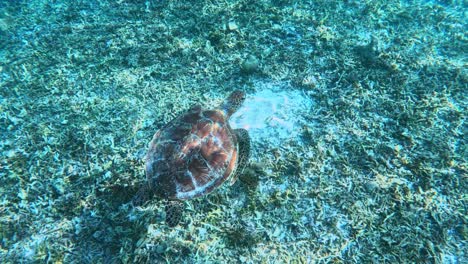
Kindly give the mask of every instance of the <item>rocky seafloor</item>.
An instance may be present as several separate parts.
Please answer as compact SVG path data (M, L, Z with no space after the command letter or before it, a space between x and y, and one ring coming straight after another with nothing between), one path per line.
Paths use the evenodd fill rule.
M4 263L467 263L467 148L466 141L467 85L467 1L324 1L195 1L135 0L19 1L0 1L0 260ZM163 203L155 199L141 207L133 207L130 202L144 179L144 158L148 144L156 130L193 104L215 107L235 88L247 92L247 101L232 120L233 126L248 128L252 138L253 153L250 164L233 187L227 185L204 197L188 201L182 223L173 229L165 226Z

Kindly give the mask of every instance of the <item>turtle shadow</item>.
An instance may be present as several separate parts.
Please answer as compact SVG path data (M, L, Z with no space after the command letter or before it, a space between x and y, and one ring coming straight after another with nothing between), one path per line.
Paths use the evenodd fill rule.
M140 188L140 184L129 185L121 184L107 184L96 189L94 195L89 198L91 206L82 210L80 214L75 217L75 231L72 235L72 239L76 246L73 252L74 255L86 263L113 263L119 260L123 250L128 253L135 251L137 242L145 232L147 224L141 223L140 219L132 209L131 201Z
M135 196L136 196L142 185L142 184L138 183L129 185L125 184L110 184L101 189L96 192L96 197L104 202L111 204L115 206L119 206L123 204L131 203Z

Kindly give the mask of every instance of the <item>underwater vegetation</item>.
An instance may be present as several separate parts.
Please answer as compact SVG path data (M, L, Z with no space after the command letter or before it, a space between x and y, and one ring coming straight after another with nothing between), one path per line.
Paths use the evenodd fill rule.
M466 54L467 47L466 1L337 1L239 0L217 1L103 0L51 1L0 1L0 258L2 263L328 263L467 263L467 163L466 124L468 82ZM130 203L145 179L144 158L154 132L195 103L214 108L235 88L246 92L248 103L231 120L231 125L248 129L252 139L251 162L234 186L225 185L205 197L191 200L185 204L186 214L178 226L170 228L165 225L164 202L156 199L139 208Z

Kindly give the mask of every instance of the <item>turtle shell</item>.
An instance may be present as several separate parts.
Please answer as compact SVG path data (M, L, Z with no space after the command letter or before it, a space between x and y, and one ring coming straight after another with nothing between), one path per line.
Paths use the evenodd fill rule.
M237 165L238 153L238 147L237 140L227 121L228 113L222 109L207 110L195 105L183 114L177 117L156 133L152 139L146 159L146 175L151 190L159 196L168 199L184 200L189 199L210 193L233 174Z

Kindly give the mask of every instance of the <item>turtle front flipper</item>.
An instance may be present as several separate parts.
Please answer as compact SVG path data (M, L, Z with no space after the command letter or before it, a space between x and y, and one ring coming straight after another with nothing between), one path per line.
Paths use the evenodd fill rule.
M235 173L231 179L231 185L234 184L237 179L239 174L243 173L243 172L246 167L247 166L250 155L250 137L246 129L235 129L234 132L237 138L238 146L238 163L237 168Z
M166 218L166 222L169 227L175 227L180 221L182 217L184 206L183 202L174 200L166 200L165 207Z

